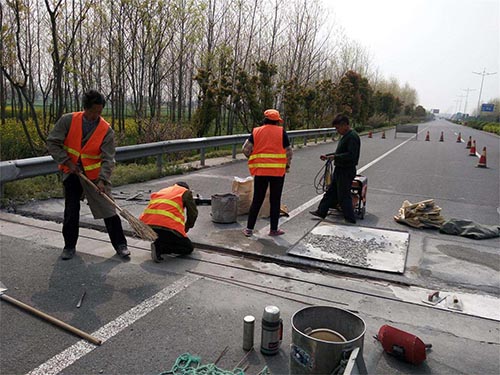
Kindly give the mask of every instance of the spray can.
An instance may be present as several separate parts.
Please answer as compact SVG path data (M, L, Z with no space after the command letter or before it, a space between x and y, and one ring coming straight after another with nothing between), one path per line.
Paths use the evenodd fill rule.
M261 337L261 346L260 350L262 354L267 355L274 355L278 353L282 340L283 326L279 308L275 306L266 306L263 315L261 324L262 328Z
M243 331L243 344L242 346L243 350L248 351L252 349L254 345L254 329L255 317L251 315L248 315L244 317Z

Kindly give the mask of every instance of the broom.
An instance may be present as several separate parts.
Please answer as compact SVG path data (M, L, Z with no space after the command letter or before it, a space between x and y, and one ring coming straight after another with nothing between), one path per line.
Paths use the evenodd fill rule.
M83 173L79 173L79 177L91 186L104 198L119 211L120 215L128 222L134 231L138 236L144 240L154 242L158 237L157 233L150 227L138 219L125 209L123 209L116 204L108 195L100 191L98 187L87 177Z

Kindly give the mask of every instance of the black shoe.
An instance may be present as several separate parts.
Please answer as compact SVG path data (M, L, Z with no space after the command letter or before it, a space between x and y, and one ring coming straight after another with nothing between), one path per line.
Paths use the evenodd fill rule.
M318 217L322 219L325 219L326 215L321 215L319 211L317 210L313 211L310 211L308 212L314 216Z
M356 220L354 219L352 219L344 218L344 221L345 223L356 224Z
M67 260L72 259L76 252L76 249L74 248L64 248L61 255L62 260Z
M124 258L129 257L130 253L130 249L129 251L128 248L126 244L122 244L117 246L119 247L116 249L116 253L121 257Z
M151 256L152 260L156 263L159 263L163 261L165 259L163 259L159 250L156 246L154 242L152 243L151 244Z

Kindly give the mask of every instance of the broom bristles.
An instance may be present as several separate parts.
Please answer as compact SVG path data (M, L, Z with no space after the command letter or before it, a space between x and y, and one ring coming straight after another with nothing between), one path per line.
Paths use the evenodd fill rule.
M150 227L138 219L134 216L128 211L123 209L119 212L127 221L138 236L144 240L154 242L158 237L157 233Z

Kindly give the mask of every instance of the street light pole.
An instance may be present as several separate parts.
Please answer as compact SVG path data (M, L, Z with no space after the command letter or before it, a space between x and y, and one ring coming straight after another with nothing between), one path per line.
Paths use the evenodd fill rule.
M472 72L472 73L483 76L482 77L478 101L478 117L479 117L481 113L481 109L480 105L482 92L484 80L484 77L487 75L493 75L497 73L498 72L489 72L487 73L485 68L484 68L482 73L476 72Z
M467 112L467 106L468 96L470 91L475 91L475 89L466 88L468 89L463 89L461 90L466 91L467 94L466 95L464 109L464 116Z

